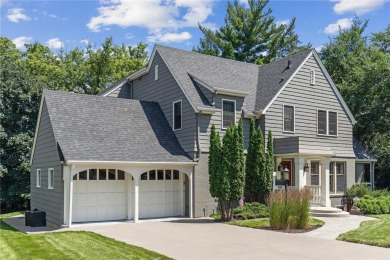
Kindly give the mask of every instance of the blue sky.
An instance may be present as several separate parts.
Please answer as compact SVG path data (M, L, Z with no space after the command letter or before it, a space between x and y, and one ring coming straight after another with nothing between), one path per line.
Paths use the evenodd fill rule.
M81 1L73 0L49 0L45 1L37 0L21 1L1 0L1 36L7 37L13 41L19 49L23 49L24 43L31 43L37 41L48 46L54 51L62 47L66 50L70 50L76 47L85 47L85 41L88 40L98 45L103 42L106 37L112 36L116 44L134 45L139 42L148 43L149 52L155 43L190 50L199 43L199 39L202 35L197 26L198 22L211 29L219 28L224 23L227 1L209 0L105 0L98 1L88 0ZM370 19L366 34L383 30L390 22L390 0L304 0L300 1L286 0L271 0L267 6L273 10L272 14L278 23L285 23L296 16L296 30L304 44L310 42L315 48L319 48L325 43L329 42L329 37L337 35L338 27L347 28L351 25L352 19L355 13L362 19ZM244 6L246 0L240 0Z

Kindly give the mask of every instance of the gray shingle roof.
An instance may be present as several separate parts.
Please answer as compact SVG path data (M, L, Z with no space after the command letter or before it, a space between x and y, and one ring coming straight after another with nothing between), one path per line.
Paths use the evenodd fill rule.
M98 96L44 90L44 95L55 137L62 152L65 160L106 161L158 162L191 162L191 160L181 147L158 103L115 98L109 98Z
M193 76L211 87L248 92L250 93L245 99L245 109L252 110L264 109L266 106L309 54L313 50L307 50L284 59L264 66L206 55L194 52L181 50L156 44L156 48L175 76L184 90L196 107L204 105L191 79L189 73ZM288 60L292 61L292 69L286 69ZM281 81L282 77L285 80Z
M353 149L357 160L371 160L375 161L376 159L372 156L370 152L367 151L364 147L358 140L354 138L353 141Z

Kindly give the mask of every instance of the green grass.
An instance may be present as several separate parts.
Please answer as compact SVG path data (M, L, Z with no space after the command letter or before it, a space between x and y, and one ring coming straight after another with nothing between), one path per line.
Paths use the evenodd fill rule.
M244 227L255 228L270 227L269 218L260 218L258 219L240 220L228 222L228 224ZM310 218L309 227L320 227L324 225L324 222L318 219L312 218Z
M359 228L340 235L337 239L340 240L357 243L370 245L383 247L390 248L390 213L385 215L380 215L372 216L381 219L379 220L373 220L362 222Z
M0 259L92 259L171 259L167 257L146 249L134 246L105 237L92 232L78 231L55 232L42 234L25 234L16 230L2 221L1 219L21 214L19 213L12 213L0 215Z

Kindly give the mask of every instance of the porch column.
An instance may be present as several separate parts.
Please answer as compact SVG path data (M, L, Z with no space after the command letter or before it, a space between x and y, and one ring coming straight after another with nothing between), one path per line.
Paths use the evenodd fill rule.
M131 194L132 196L131 187L131 181L132 175L128 174L126 175L127 179L126 185L127 187L127 219L130 220L131 220L132 210L131 204Z
M67 227L68 223L68 206L69 194L68 196L69 188L69 167L65 166L63 168L63 172L64 190L64 207L63 212L64 216L63 225L65 227Z
M189 217L191 218L195 217L193 215L193 172L191 172L188 177L189 179Z
M294 185L300 189L301 189L306 185L306 181L303 168L304 166L304 158L302 157L298 157L294 159L295 163L295 173L296 175L295 177L296 185Z
M184 188L183 190L185 183L184 184L185 177L185 173L181 172L180 173L179 177L180 183L179 191L180 193L180 212L181 216L184 216L185 214L185 205L184 192Z
M276 160L275 169L276 175L276 179L281 179L281 173L278 169L278 168L280 164L282 159L279 157L277 157ZM283 171L283 169L280 170Z
M375 162L371 162L370 165L371 165L370 178L371 186L371 190L375 190Z
M329 170L330 164L330 158L326 158L326 159L321 160L321 194L322 192L321 201L321 205L326 207L330 207L331 205L329 188L330 182L329 184L330 168Z
M134 221L136 224L139 220L139 176L134 176L134 210Z

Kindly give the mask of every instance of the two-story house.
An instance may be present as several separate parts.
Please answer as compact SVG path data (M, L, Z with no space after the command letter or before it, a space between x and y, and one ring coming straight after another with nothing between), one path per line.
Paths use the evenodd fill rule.
M213 123L221 134L231 125L243 119L244 125L245 147L248 145L250 119L254 118L266 135L270 129L273 134L277 173L287 168L290 174L289 186L300 187L309 186L318 193L321 205L328 206L338 203L345 188L356 182L373 182L374 160L359 143L353 143L352 128L355 120L314 50L308 50L270 64L262 66L156 45L147 66L112 85L97 96L51 91L43 91L38 121L31 158L31 208L37 208L46 212L48 225L69 227L71 223L128 219L137 223L138 219L177 216L199 217L208 216L216 210L215 198L210 197L208 179L208 153L210 129Z

